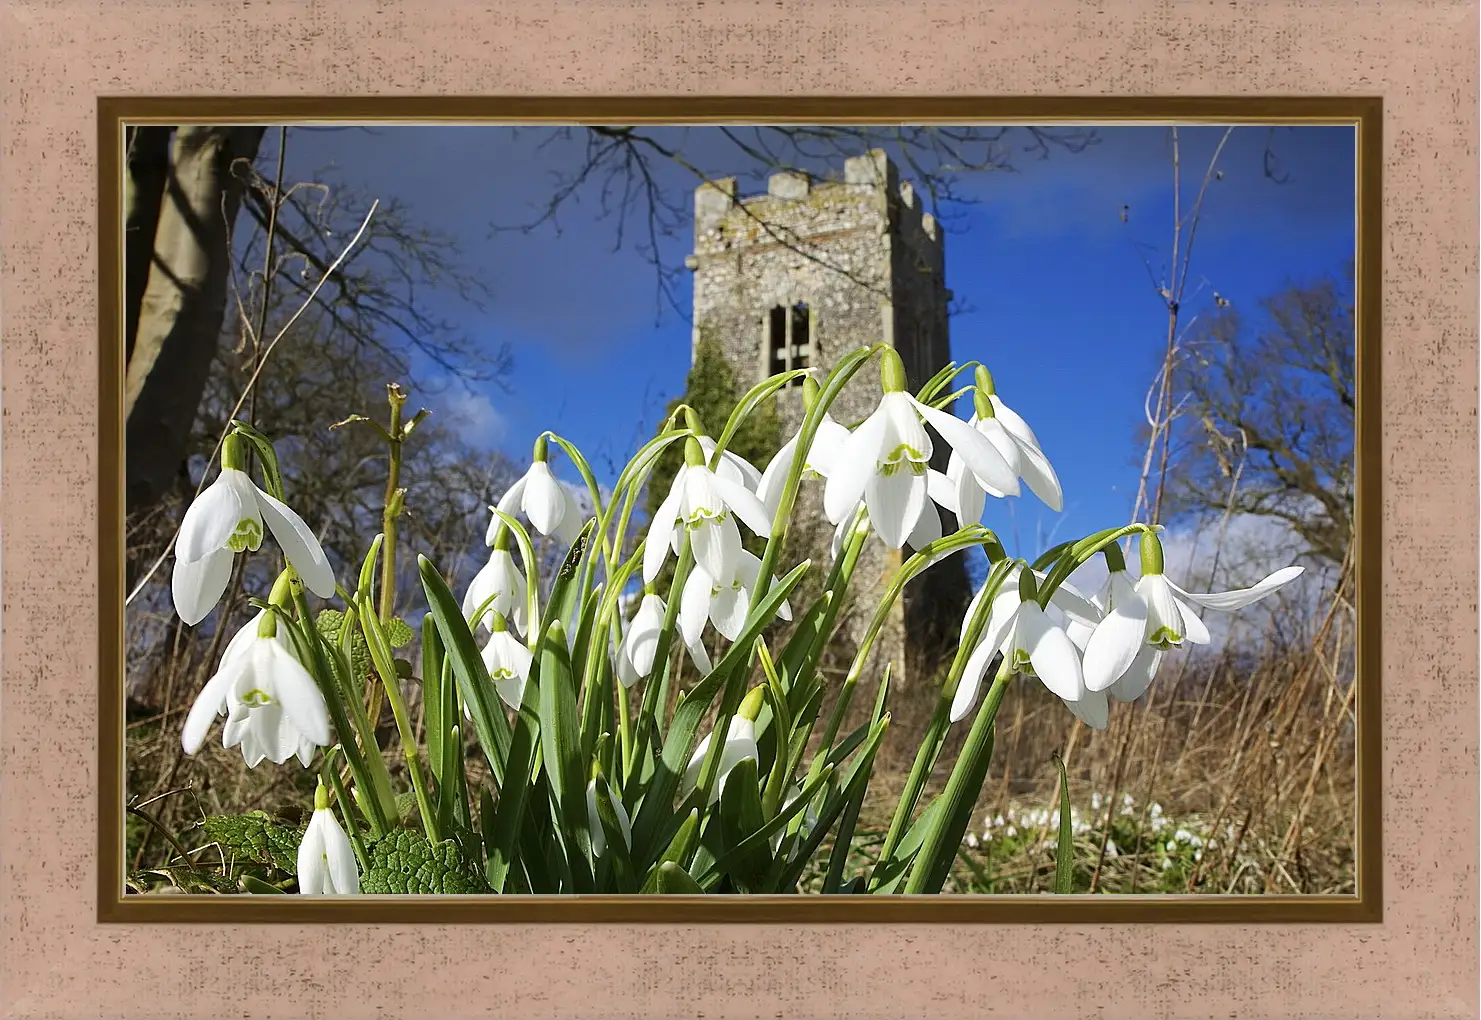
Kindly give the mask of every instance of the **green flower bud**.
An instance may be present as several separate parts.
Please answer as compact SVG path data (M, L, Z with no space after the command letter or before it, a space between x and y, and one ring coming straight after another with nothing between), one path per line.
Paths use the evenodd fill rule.
M880 374L881 386L884 393L901 392L907 390L907 379L904 365L897 351L889 347L881 348Z
M1156 535L1151 533L1144 533L1141 537L1139 542L1143 576L1164 573L1164 558L1162 545Z
M763 705L766 692L766 685L758 685L747 694L736 711L736 717L755 722Z

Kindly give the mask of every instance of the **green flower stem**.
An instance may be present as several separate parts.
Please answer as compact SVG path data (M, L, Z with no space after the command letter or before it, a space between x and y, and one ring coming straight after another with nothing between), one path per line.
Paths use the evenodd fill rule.
M939 559L961 549L985 544L993 533L979 525L971 525L953 534L931 543L904 562L884 594L867 629L844 681L824 732L822 747L826 749L832 746L851 701L854 690L862 675L874 642L882 629L894 604L908 582ZM814 778L821 767L823 758L815 757L809 771L809 779Z
M1125 526L1100 532L1074 543L1049 573L1039 587L1038 600L1041 606L1047 608L1054 592L1069 576L1073 571L1093 557L1128 535L1155 535L1159 526L1134 523Z
M870 890L876 889L883 878L882 865L890 860L903 839L928 777L934 769L950 725L950 709L967 662L976 647L991 611L992 602L1011 568L1011 561L999 561L985 583L986 591L969 624L964 640L960 643L927 729L900 797L869 885Z
M670 653L677 622L680 597L674 593L681 593L694 562L690 539L686 532L682 543L663 623L655 649L654 669L666 678L673 666ZM630 776L642 774L638 764L646 753L656 722L657 715L665 707L658 704L660 692L666 694L666 686L658 676L650 675L645 682L643 702L638 716L635 742L623 773ZM624 794L637 792L637 784L624 783Z
M404 492L400 488L403 443L402 426L403 411L406 398L399 386L393 384L387 387L390 415L388 437L388 473L383 505L382 531L384 535L382 569L379 604L379 617L382 622L388 621L394 613L396 590L397 539L397 522L404 504Z
M422 768L415 735L402 693L391 650L380 622L372 612L368 599L361 602L361 623L370 653L396 723L405 758L428 841L435 844L441 842L436 810L431 801Z
M378 837L385 835L391 827L380 793L355 738L355 733L345 712L345 698L336 681L334 669L329 663L305 598L301 581L296 578L291 590L296 613L303 626L293 630L305 646L313 665L311 671L324 697L349 767L362 796L359 803L371 826L373 834Z
M1005 658L985 698L942 794L943 808L926 836L906 883L905 894L938 893L947 878L972 807L985 779L992 752L996 717L1009 681L1013 675L1011 659Z

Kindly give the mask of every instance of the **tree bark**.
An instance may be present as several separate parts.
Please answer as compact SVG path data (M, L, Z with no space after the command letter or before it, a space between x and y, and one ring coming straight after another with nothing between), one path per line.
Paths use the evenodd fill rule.
M126 344L128 355L125 384L127 512L131 515L157 504L176 481L223 326L231 261L230 234L241 203L243 184L232 172L233 161L254 158L265 130L261 127L184 126L176 130L167 156L146 281L139 298L136 326ZM145 223L150 145L160 145L141 128L134 139L140 159L137 179L132 159L129 173L138 197L129 196L127 215ZM139 272L137 260L126 253L126 272Z

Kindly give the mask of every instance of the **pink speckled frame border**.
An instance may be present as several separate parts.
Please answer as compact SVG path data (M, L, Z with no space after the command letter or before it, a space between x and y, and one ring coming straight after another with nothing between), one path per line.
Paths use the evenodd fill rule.
M980 4L754 3L468 4L345 3L336 5L31 0L6 7L3 173L4 456L3 463L4 701L0 704L3 1002L7 1016L378 1016L493 1013L524 1016L1304 1016L1471 1017L1477 1010L1476 886L1476 6L1456 3L1170 5L1153 0L1098 7L1044 2L1022 10L979 9ZM95 112L98 95L356 94L409 95L931 94L1381 96L1385 107L1383 276L1381 568L1384 891L1382 924L1192 925L1041 923L1006 929L964 923L800 923L779 913L751 923L555 924L557 915L497 925L99 925L96 889L98 663L87 635L97 617L98 431Z

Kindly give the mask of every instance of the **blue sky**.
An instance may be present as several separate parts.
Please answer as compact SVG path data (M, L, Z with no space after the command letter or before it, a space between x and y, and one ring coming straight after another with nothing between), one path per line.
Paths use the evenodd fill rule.
M614 251L618 221L602 214L594 184L563 212L559 226L530 233L491 232L490 225L526 223L551 195L553 174L572 169L585 150L584 131L554 138L547 129L437 126L348 131L293 130L289 136L288 176L301 179L334 164L340 177L368 194L402 201L424 225L457 238L467 266L491 291L483 313L444 293L425 298L479 342L510 344L515 364L506 391L493 387L439 397L473 441L525 461L534 437L548 427L578 444L603 480L610 481L682 387L689 354L687 273L679 279L683 315L659 301L654 272L635 248L637 223L629 222L625 246ZM1148 272L1165 274L1172 239L1173 183L1169 130L1164 127L1097 127L1097 143L1080 153L1016 156L1013 170L963 177L959 188L975 203L948 209L947 284L970 310L951 320L953 357L987 362L1005 400L1029 420L1064 483L1065 511L1054 515L1028 495L990 510L988 519L1017 553L1033 553L1054 527L1056 541L1129 520L1141 458L1135 439L1145 393L1166 344L1167 315ZM1354 252L1355 152L1350 127L1235 127L1217 162L1223 177L1210 186L1197 232L1184 317L1211 309L1215 292L1243 308L1290 283L1336 271ZM1184 210L1195 196L1224 127L1180 128ZM690 128L682 135L686 153L715 176L745 169L716 165L725 151L711 128ZM658 245L664 263L678 267L691 247L688 222ZM687 205L694 178L675 166L662 166L658 182ZM1278 158L1282 184L1265 176L1267 142Z

